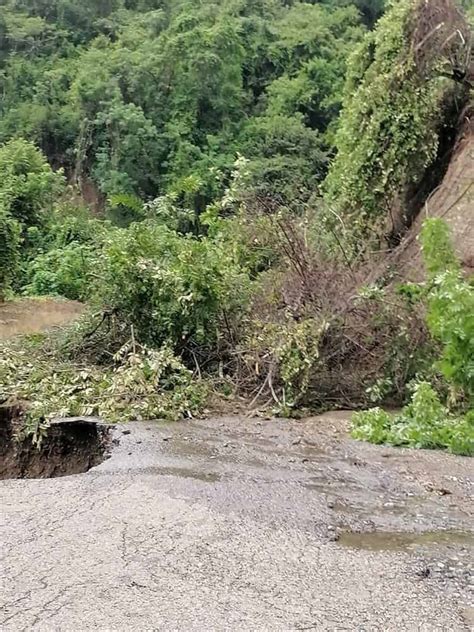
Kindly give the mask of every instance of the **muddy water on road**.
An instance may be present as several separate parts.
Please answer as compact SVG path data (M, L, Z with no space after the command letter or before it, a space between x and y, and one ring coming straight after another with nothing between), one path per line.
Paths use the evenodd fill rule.
M376 551L404 551L415 550L423 548L437 547L445 545L461 545L469 547L474 547L474 536L472 533L459 531L428 531L420 533L376 531L374 532L344 532L339 535L338 542L341 545L356 549Z
M472 531L474 516L472 460L439 452L408 450L368 445L348 438L349 413L337 413L301 421L248 419L240 417L203 420L173 424L130 424L121 439L116 458L102 465L98 469L126 471L133 477L147 476L151 484L164 485L169 492L204 502L219 513L231 516L240 515L272 529L300 529L339 549L365 552L375 555L406 555L413 559L413 572L422 579L428 577L443 591L463 598L467 604L469 587L473 577L474 535Z
M37 333L42 332L56 326L62 325L78 318L84 312L84 307L80 302L64 300L63 299L22 299L0 303L0 340L10 338L17 335Z
M225 511L249 511L260 520L281 523L291 518L295 504L308 521L309 528L325 531L328 524L340 533L343 544L349 544L350 536L346 539L345 532L429 533L441 531L440 544L448 543L447 532L459 533L470 532L473 516L471 460L438 452L406 450L373 446L347 439L347 427L350 413L301 421L225 418L168 424L129 424L120 439L120 447L105 469L127 470L131 476L146 473L151 476L164 477L183 489L200 485L200 491ZM275 504L270 498L277 489L281 504ZM234 492L231 498L227 493L231 486Z

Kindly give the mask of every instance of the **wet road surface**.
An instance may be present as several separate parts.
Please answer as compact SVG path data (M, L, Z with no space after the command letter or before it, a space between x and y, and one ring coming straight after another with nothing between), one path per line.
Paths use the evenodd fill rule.
M137 423L115 429L118 441L109 460L83 474L53 479L0 481L2 596L0 629L5 632L25 630L66 631L106 630L129 631L167 630L469 630L474 623L472 604L472 460L434 452L397 450L358 443L347 439L345 415L332 414L303 421L227 418L167 424Z

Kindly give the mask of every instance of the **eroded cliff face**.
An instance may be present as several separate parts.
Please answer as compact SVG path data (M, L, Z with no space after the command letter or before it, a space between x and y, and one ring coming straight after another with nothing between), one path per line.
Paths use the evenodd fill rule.
M430 194L400 245L393 254L395 266L402 277L411 280L422 280L424 273L420 245L418 238L423 220L427 217L443 218L449 225L455 249L461 261L466 274L474 274L474 105L465 112L458 136L447 171L440 185Z

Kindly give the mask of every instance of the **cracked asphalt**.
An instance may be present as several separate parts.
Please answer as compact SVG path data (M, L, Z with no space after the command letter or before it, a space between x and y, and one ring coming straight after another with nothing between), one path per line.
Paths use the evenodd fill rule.
M55 479L0 481L2 603L0 626L2 632L39 630L50 631L252 630L474 630L472 603L472 460L440 453L389 449L357 443L347 438L347 420L344 415L332 414L302 421L264 420L231 417L170 424L135 423L113 430L120 443L113 448L111 458L87 473Z

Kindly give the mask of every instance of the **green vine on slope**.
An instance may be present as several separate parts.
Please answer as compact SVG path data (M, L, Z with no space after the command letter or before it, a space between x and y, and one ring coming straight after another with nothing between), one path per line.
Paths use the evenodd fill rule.
M420 182L426 170L435 161L447 103L458 97L461 105L469 95L465 85L458 85L445 79L451 75L446 71L463 53L467 59L470 37L466 23L452 0L443 4L435 0L425 4L415 0L402 0L391 4L391 9L379 22L376 30L368 35L352 56L349 64L343 112L336 142L338 153L326 181L327 201L349 220L350 232L347 239L355 252L367 247L367 237L379 241L380 235L396 228L392 215L394 206L401 205L402 221L405 210L405 195L410 185ZM440 36L452 42L448 51ZM433 24L432 31L424 32Z

